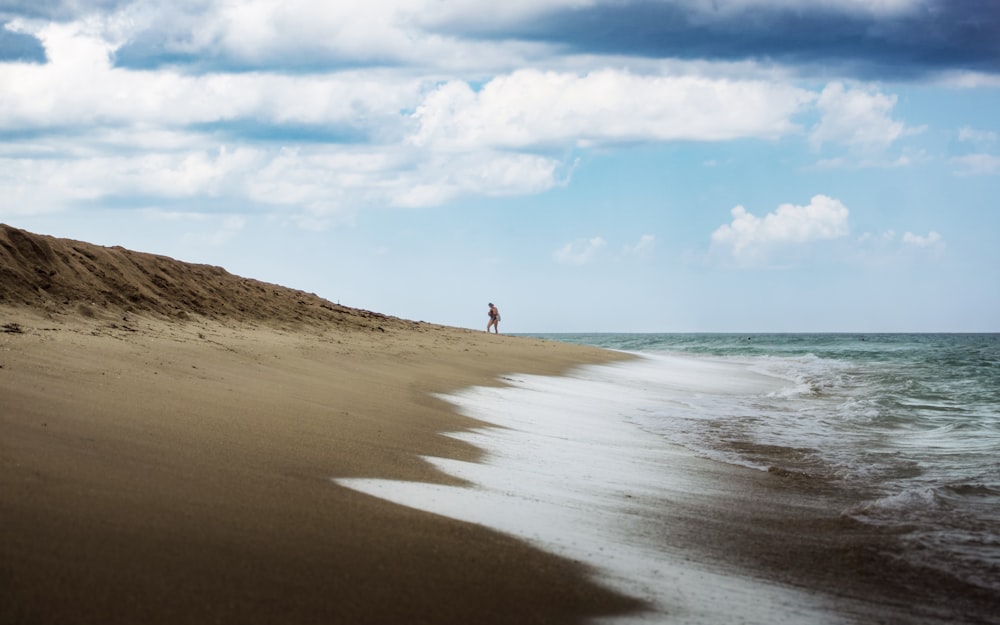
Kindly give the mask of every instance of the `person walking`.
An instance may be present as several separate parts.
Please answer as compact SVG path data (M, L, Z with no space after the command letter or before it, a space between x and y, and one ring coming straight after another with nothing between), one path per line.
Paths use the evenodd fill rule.
M498 334L498 324L500 320L500 315L498 310L495 305L491 302L489 305L489 312L488 310L489 321L486 330L487 334L489 332L491 327L493 328L495 333Z

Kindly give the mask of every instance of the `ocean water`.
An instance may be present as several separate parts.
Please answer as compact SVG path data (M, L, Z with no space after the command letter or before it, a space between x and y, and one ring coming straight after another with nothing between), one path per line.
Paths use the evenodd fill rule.
M445 434L483 449L479 463L429 457L425 460L466 483L456 486L361 478L332 478L337 484L401 504L499 530L590 567L598 582L646 602L650 609L605 620L616 625L812 624L892 622L997 622L989 607L926 621L903 605L881 606L891 612L874 618L871 603L787 583L749 571L720 567L693 550L684 523L715 513L733 497L732 466L719 474L713 468L727 465L802 474L837 485L839 515L889 529L903 543L902 556L914 567L971 584L1000 597L1000 335L874 335L560 334L539 337L632 352L635 360L576 368L559 377L505 374L502 386L474 387L440 397L483 426Z
M683 369L704 383L707 375L720 385L701 388L688 384L683 394L673 396L658 407L631 415L634 421L645 429L708 458L763 470L776 469L832 480L854 495L855 503L841 512L844 516L898 530L906 547L903 557L916 565L935 569L974 585L1000 592L1000 334L754 334L559 334L540 337L644 354L660 365L644 369L646 388L671 383L668 377ZM752 372L764 377L740 387L724 384Z

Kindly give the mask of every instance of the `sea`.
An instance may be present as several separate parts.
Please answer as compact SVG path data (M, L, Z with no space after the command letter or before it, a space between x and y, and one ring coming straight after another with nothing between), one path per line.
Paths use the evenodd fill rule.
M837 481L857 495L857 503L843 513L866 522L905 529L908 556L974 584L1000 591L1000 334L548 334L543 338L671 358L693 367L723 365L716 375L739 375L741 370L756 372L778 381L778 388L749 388L744 392L696 392L653 413L641 415L642 425L668 440L714 460L760 469L796 472Z
M427 458L442 470L468 481L468 487L391 483L379 480L338 480L344 485L418 508L493 527L594 567L611 586L663 607L633 622L710 623L716 622L805 623L859 622L813 596L752 579L738 579L697 565L662 536L649 537L650 521L686 494L706 491L704 482L683 483L678 453L747 469L822 480L837 485L844 518L885 529L901 542L898 558L1000 597L1000 334L534 334L536 338L589 345L634 354L636 358L619 363L582 367L559 377L505 375L502 387L478 387L442 397L459 411L492 426L451 435L486 450L481 464Z

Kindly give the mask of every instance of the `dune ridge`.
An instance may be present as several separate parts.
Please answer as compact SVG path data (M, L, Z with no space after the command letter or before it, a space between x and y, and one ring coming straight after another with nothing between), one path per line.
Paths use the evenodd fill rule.
M376 329L387 324L397 326L415 323L375 312L343 306L306 292L235 275L218 266L182 262L166 256L133 251L119 246L105 247L85 242L36 234L0 223L0 304L27 306L55 312L93 312L93 307L113 311L153 314L170 319L183 319L192 314L209 319L273 324L294 323Z

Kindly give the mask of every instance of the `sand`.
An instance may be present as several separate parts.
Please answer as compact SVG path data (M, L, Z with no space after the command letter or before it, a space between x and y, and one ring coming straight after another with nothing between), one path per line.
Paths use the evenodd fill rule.
M433 395L473 385L494 384L507 371L556 374L575 364L619 357L599 350L413 322L335 305L313 295L232 276L219 268L185 264L166 258L35 235L0 225L0 589L0 622L12 623L575 623L585 616L626 611L638 602L600 587L580 564L551 555L501 533L392 504L336 485L332 477L375 477L457 484L421 456L476 460L480 450L440 433L476 426Z

